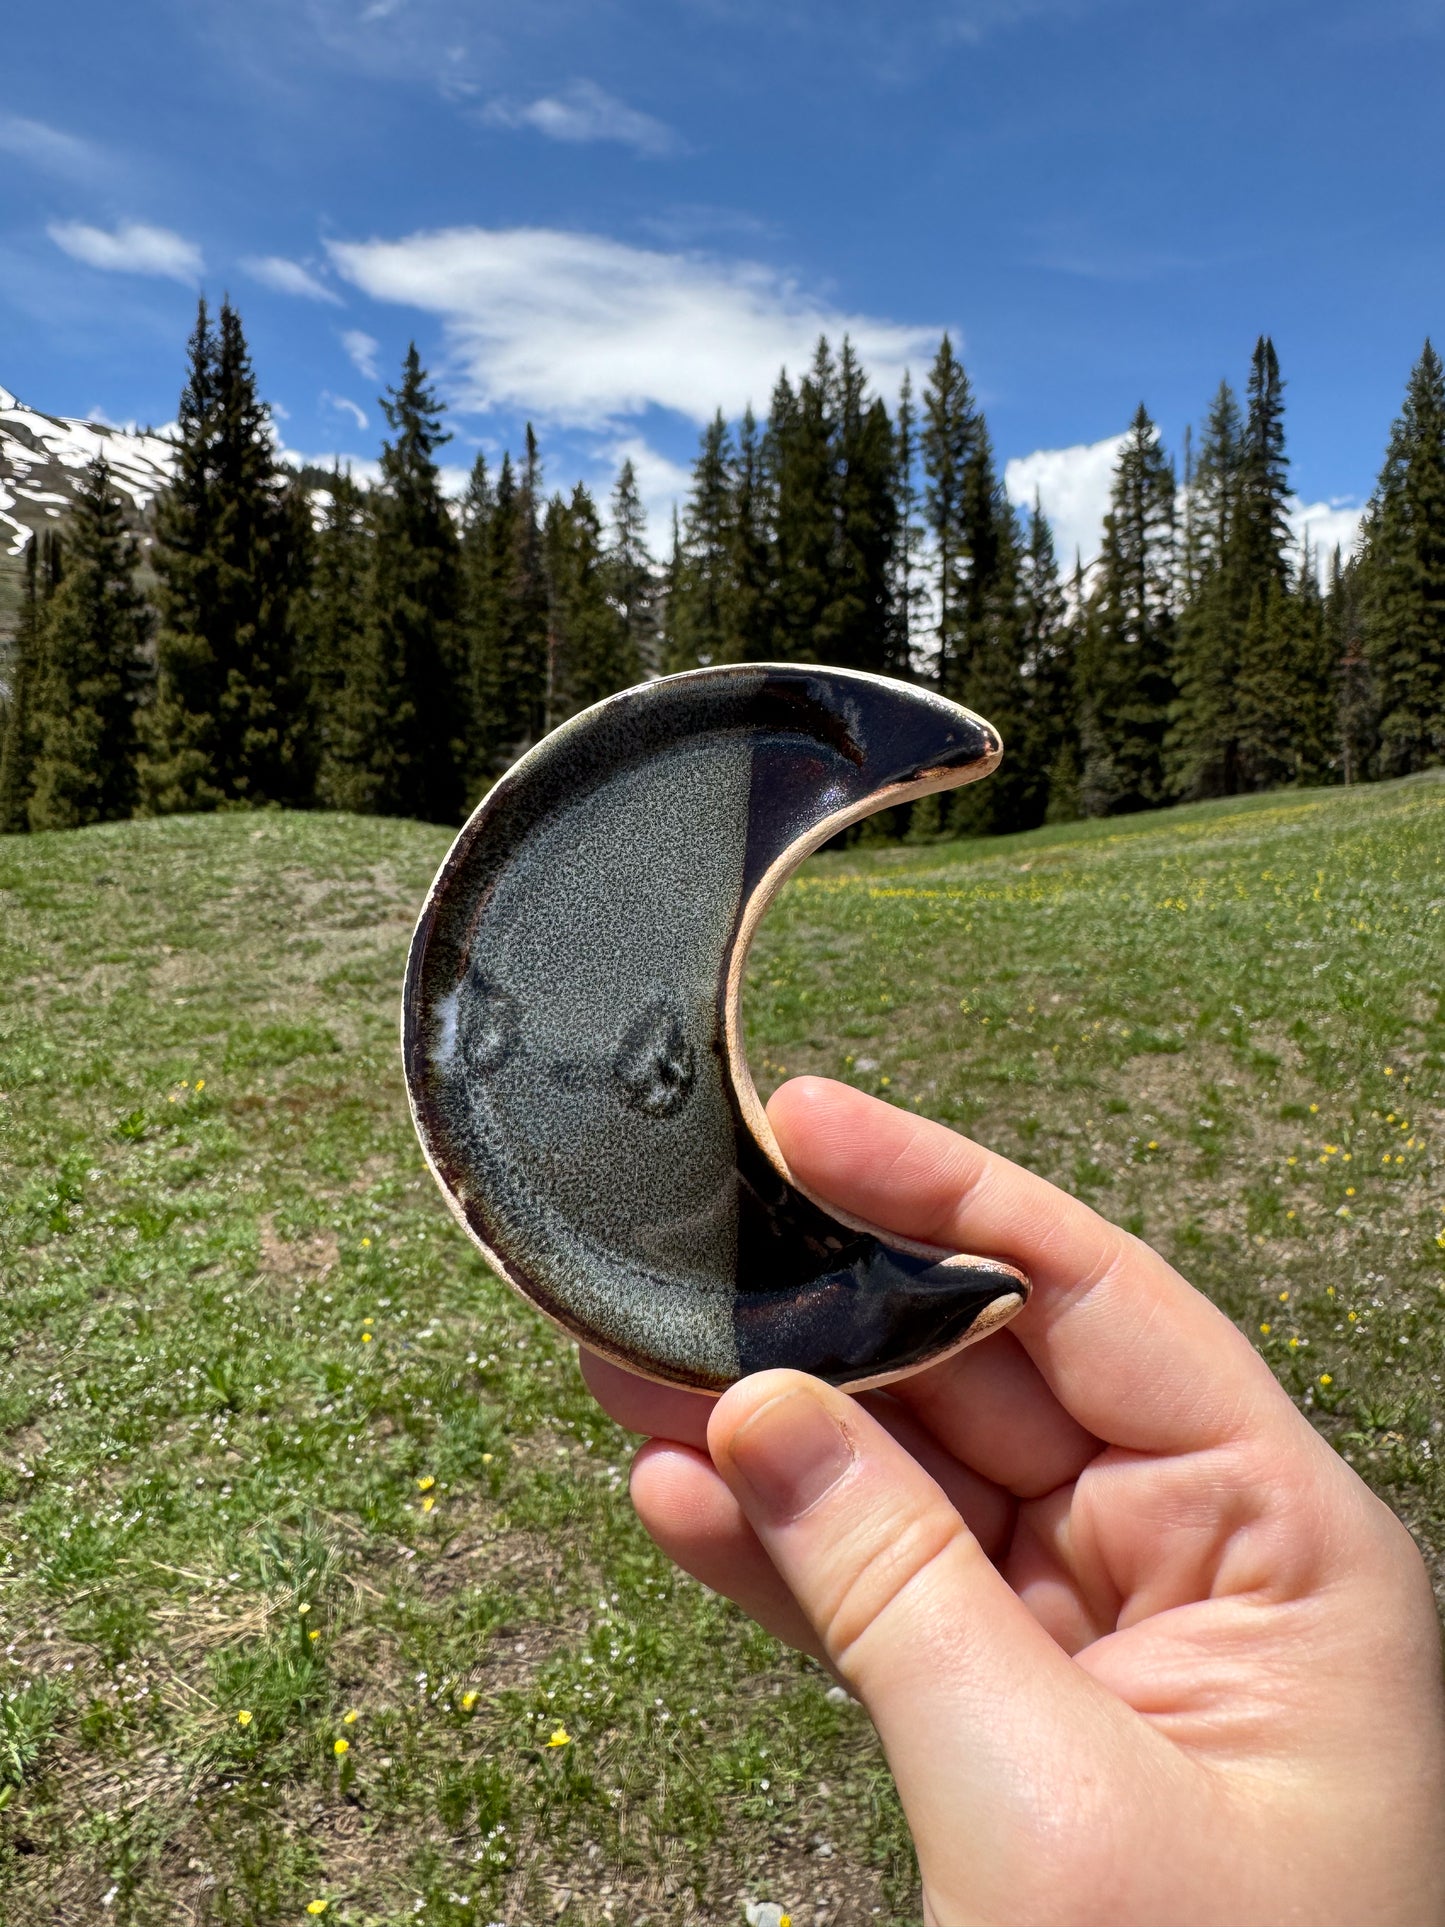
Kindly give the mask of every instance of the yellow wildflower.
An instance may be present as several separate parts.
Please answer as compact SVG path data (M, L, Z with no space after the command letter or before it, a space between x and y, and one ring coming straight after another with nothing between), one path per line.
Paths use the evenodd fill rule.
M550 1749L560 1749L572 1743L572 1738L567 1732L564 1725L559 1724L554 1730L546 1743L546 1747Z
M1272 1327L1270 1323L1266 1322L1261 1324L1259 1328L1262 1335L1268 1336L1271 1333Z
M253 1713L249 1710L243 1709L237 1712L237 1723L243 1728L249 1726L253 1719Z
M421 1508L424 1513L428 1513L434 1508L436 1501L434 1496L429 1495L421 1501Z
M365 1236L360 1240L362 1249L369 1249L372 1242L370 1236Z
M373 1334L369 1331L364 1331L361 1335L361 1343L368 1344L372 1342Z
M490 1452L484 1452L481 1456L481 1462L484 1464L489 1464L493 1462L494 1455Z
M1346 1191L1346 1197L1352 1197L1356 1195L1356 1191L1355 1187L1348 1187Z
M473 1710L478 1698L478 1692L474 1689L468 1691L461 1696L460 1705L462 1710L469 1713Z
M1289 1349L1293 1350L1298 1348L1301 1341L1297 1336L1292 1336L1289 1340Z
M333 1743L333 1753L338 1758L343 1757L349 1750L349 1741L344 1738L337 1738Z
M1319 1377L1319 1384L1323 1387L1329 1387L1333 1382L1332 1374L1324 1373Z
M1311 1114L1317 1114L1319 1107L1317 1103L1312 1103L1309 1108Z
M349 1725L355 1723L359 1716L358 1711L354 1709L347 1711L343 1716L343 1724Z
M430 1475L426 1475L417 1479L416 1483L418 1490L424 1493L432 1489L436 1482L434 1477Z
M315 1899L308 1903L306 1911L309 1915L318 1916L327 1911L330 1902L324 1899Z
M1358 1313L1352 1310L1347 1314L1348 1322L1353 1324L1358 1322Z
M318 1641L321 1636L320 1629L312 1629L308 1634L308 1639L312 1642Z
M1279 1302L1284 1303L1288 1302L1289 1298L1289 1294L1288 1290L1283 1290L1278 1294Z
M205 1088L205 1079L198 1079L194 1087L196 1092L198 1093Z
M311 1611L311 1606L309 1602L303 1602L298 1605L298 1615L304 1616Z
M1146 1148L1151 1151L1157 1150L1159 1147L1158 1141L1154 1140L1150 1140Z

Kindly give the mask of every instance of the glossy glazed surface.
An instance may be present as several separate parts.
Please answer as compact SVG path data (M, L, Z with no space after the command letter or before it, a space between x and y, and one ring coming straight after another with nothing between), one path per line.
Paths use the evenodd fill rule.
M809 1201L787 1177L741 1062L736 1008L743 953L761 907L796 861L853 816L988 772L1000 754L991 726L929 693L874 677L826 669L748 665L692 673L642 686L573 719L522 759L483 801L444 862L414 936L403 1001L403 1048L414 1117L430 1163L460 1219L508 1280L578 1339L635 1370L675 1383L717 1390L749 1371L787 1364L844 1384L876 1383L948 1352L1022 1303L1028 1283L1007 1265L893 1248Z

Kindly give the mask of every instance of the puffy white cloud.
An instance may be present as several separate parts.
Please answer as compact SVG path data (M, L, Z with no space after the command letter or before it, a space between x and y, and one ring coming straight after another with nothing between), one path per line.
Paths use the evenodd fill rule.
M172 230L138 223L126 223L111 231L74 221L51 223L47 230L54 243L74 258L96 269L159 276L193 284L203 272L203 258L199 248Z
M510 128L528 128L554 140L570 143L612 142L628 146L642 154L660 155L675 151L681 145L675 133L661 121L626 104L591 81L581 78L556 94L524 104L502 100L492 101L482 112L488 124Z
M1123 434L1097 443L1059 450L1042 450L1009 462L1004 475L1009 499L1024 510L1032 506L1036 491L1054 532L1061 567L1065 574L1072 569L1076 551L1088 565L1100 552L1104 517L1108 509L1113 473L1124 438ZM1290 527L1297 544L1309 537L1323 581L1336 544L1347 558L1357 545L1364 510L1344 499L1306 504L1295 498L1289 506Z
M308 300L343 305L338 294L322 282L302 264L280 256L248 257L241 264L245 271L255 279L279 292Z
M1341 499L1305 505L1296 499L1289 510L1291 527L1297 541L1301 543L1307 538L1314 552L1322 583L1327 581L1334 551L1337 545L1347 561L1358 545L1365 509Z
M930 353L940 330L906 326L833 308L769 266L633 247L601 236L557 230L457 228L384 240L327 244L341 275L376 300L406 305L440 316L451 352L453 400L466 409L518 408L559 423L602 429L655 404L702 423L720 406L734 416L750 402L763 411L780 367L804 368L821 332L836 341L848 333L882 391L894 391L906 365Z
M1095 443L1054 450L1041 450L1007 462L1004 484L1010 500L1019 508L1030 509L1037 495L1052 528L1063 574L1072 570L1077 553L1087 565L1097 556L1101 545L1103 521L1108 508L1113 473L1125 435L1120 434Z
M367 379L374 382L380 380L376 357L380 344L375 338L361 330L346 330L341 337L346 353L360 373Z
M97 171L101 161L100 151L88 141L38 121L17 115L0 113L0 151L57 176L75 179L88 179Z

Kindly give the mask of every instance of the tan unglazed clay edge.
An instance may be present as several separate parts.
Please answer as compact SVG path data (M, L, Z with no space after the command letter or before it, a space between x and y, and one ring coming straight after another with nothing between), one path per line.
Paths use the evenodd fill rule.
M928 1360L926 1366L910 1366L852 1382L842 1388L849 1396L880 1388L947 1361L1006 1325L1024 1307L1032 1286L1026 1274L1009 1262L955 1253L904 1238L850 1215L800 1184L787 1165L757 1093L742 1044L741 989L748 951L762 917L785 882L809 855L840 830L885 808L964 785L990 774L1002 760L1003 745L965 769L930 772L911 782L890 786L829 817L785 850L767 870L745 906L729 957L724 998L726 1068L748 1127L781 1176L837 1221L911 1255L957 1265L992 1264L1018 1283L984 1308L967 1332L953 1345ZM722 1391L642 1369L637 1362L589 1336L585 1340L561 1318L544 1306L471 1224L465 1205L438 1168L409 1077L406 1078L409 1112L427 1166L453 1217L496 1275L563 1337L633 1376L669 1388L717 1399ZM481 799L453 841L428 890L413 930L408 956L460 849L468 842L498 796L559 732L554 731L522 756ZM632 691L621 691L566 721L560 731L580 725L598 709L626 701ZM405 995L399 1017L404 1063L407 1014ZM682 673L699 679L727 671L706 668ZM799 665L747 664L760 670ZM859 679L890 681L856 670Z

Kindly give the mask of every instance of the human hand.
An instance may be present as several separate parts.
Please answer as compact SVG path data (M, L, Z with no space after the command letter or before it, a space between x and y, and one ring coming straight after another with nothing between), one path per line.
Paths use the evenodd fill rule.
M634 1463L631 1494L643 1525L674 1561L790 1643L824 1660L868 1710L881 1737L917 1847L927 1919L941 1927L976 1923L1268 1923L1437 1923L1445 1919L1445 1729L1439 1627L1423 1564L1406 1530L1304 1420L1242 1334L1150 1249L1049 1184L943 1128L825 1080L800 1079L775 1094L768 1113L789 1165L807 1190L896 1235L1014 1260L1033 1276L1034 1295L1010 1328L890 1389L853 1399L796 1372L762 1372L715 1400L648 1384L584 1353L587 1382L620 1424L653 1435Z

